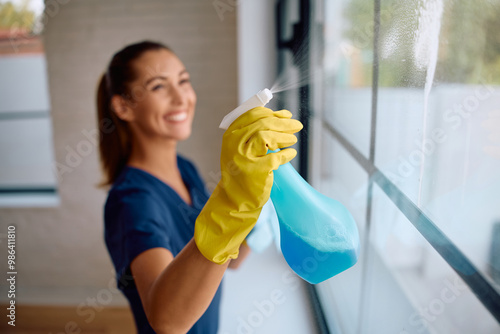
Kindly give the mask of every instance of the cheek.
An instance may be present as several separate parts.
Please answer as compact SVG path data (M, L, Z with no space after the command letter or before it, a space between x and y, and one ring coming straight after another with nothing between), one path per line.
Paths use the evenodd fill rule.
M196 95L193 95L192 104L193 104L193 108L195 108L196 107L197 99Z
M152 117L154 117L157 107L158 103L155 102L153 98L149 97L146 97L137 103L136 107L134 111L136 116L136 119L140 120L142 122L146 122Z
M197 97L193 90L189 95L188 93L188 99L189 103L191 106L194 112L196 105L197 101Z

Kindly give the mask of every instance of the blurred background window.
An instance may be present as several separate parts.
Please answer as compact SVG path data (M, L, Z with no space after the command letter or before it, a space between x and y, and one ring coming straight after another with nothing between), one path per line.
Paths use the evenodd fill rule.
M53 205L57 203L56 188L56 178L57 166L53 166L53 153L52 130L46 62L41 34L43 26L43 0L26 0L24 1L0 1L0 168L0 206L38 206Z

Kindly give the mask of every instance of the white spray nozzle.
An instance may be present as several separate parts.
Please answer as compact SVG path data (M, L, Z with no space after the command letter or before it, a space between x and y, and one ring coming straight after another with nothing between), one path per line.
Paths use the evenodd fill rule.
M265 106L273 97L273 95L269 89L265 88L244 102L239 106L225 116L219 126L219 128L223 129L227 129L232 123L235 120L244 113L249 110L261 106Z

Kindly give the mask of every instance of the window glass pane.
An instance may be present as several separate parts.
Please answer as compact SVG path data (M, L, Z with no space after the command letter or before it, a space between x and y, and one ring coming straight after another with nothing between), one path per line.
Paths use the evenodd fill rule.
M373 190L372 229L370 234L371 248L368 254L369 265L366 275L366 317L363 321L365 332L378 333L491 333L498 331L498 324L490 313L452 269L421 235L379 187L375 185Z
M319 191L325 195L341 202L350 211L357 223L359 229L363 230L365 225L366 203L366 191L368 176L366 172L352 157L349 152L332 137L328 132L323 132L321 151L322 160L321 171L321 181L319 187Z
M352 214L357 224L362 245L365 236L366 194L366 187L368 178L367 174L350 155L332 136L325 132L323 136L321 154L322 158L320 189L322 193L341 202ZM336 326L344 333L356 333L359 316L361 297L362 270L364 260L361 253L357 264L351 268L318 285L322 302L328 313L326 318L331 322L330 327Z
M496 269L490 255L493 225L500 220L498 201L500 194L500 89L499 65L500 61L499 19L500 1L431 0L427 1L411 1L381 0L380 67L377 113L376 165L437 224L480 270L489 275Z
M371 107L372 89L371 91L373 54L372 41L373 31L373 1L368 0L325 1L325 26L324 30L325 42L324 72L325 106L324 116L327 122L355 145L358 150L368 157L369 151Z
M0 57L0 73L2 73L0 80L0 89L1 95L0 112L48 111L50 108L46 69L46 63L44 53L16 55L13 48L11 54Z
M0 155L9 158L0 160L0 189L33 188L53 187L55 183L55 177L52 170L52 155L51 126L49 117L44 118L5 120L0 120Z
M356 207L357 187L367 187L366 175L361 177L363 170L338 141L329 136L338 132L364 156L368 157L371 127L375 127L375 166L395 184L397 188L422 210L487 278L498 289L500 281L500 215L498 209L500 194L500 52L500 1L431 0L413 1L380 0L380 30L377 57L373 59L374 1L347 0L343 1L325 1L324 120L323 128L328 134L321 139L321 192L342 200L357 219L363 222L360 231L364 242L358 265L317 286L330 326L346 333L492 333L498 332L498 323L449 265L382 191L375 184L370 229L365 228L364 215L367 207ZM372 96L372 65L378 70L376 95ZM376 121L371 119L371 111L376 106Z

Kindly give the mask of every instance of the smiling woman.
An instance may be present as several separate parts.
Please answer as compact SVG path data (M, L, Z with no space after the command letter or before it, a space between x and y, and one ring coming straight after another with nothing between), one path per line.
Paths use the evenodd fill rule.
M228 267L236 268L250 251L244 240L255 224L264 205L269 198L273 171L296 156L294 149L282 149L297 141L293 134L302 128L300 122L290 119L291 113L287 111L274 112L266 108L256 108L236 120L225 133L222 145L221 164L224 174L231 167L231 186L220 182L211 196L206 192L203 181L192 163L176 153L177 143L190 137L197 97L191 85L188 72L178 57L166 46L153 42L146 41L126 47L114 55L98 86L97 105L100 128L100 156L105 177L102 185L112 185L105 206L105 241L116 270L118 286L130 303L139 333L216 333L218 329L219 307L222 276ZM281 148L281 152L266 154L267 147Z
M141 168L141 161L148 158L143 156L150 148L144 148L145 143L151 145L147 138L155 137L154 142L161 145L170 142L170 146L175 145L175 141L187 139L191 132L191 127L196 101L196 97L189 80L189 74L182 63L169 48L160 44L151 42L144 42L127 47L113 57L107 72L102 76L98 92L98 109L100 125L104 124L110 121L116 125L116 131L101 131L100 151L102 164L106 175L103 184L108 185L112 184L127 162L131 160L130 164Z

